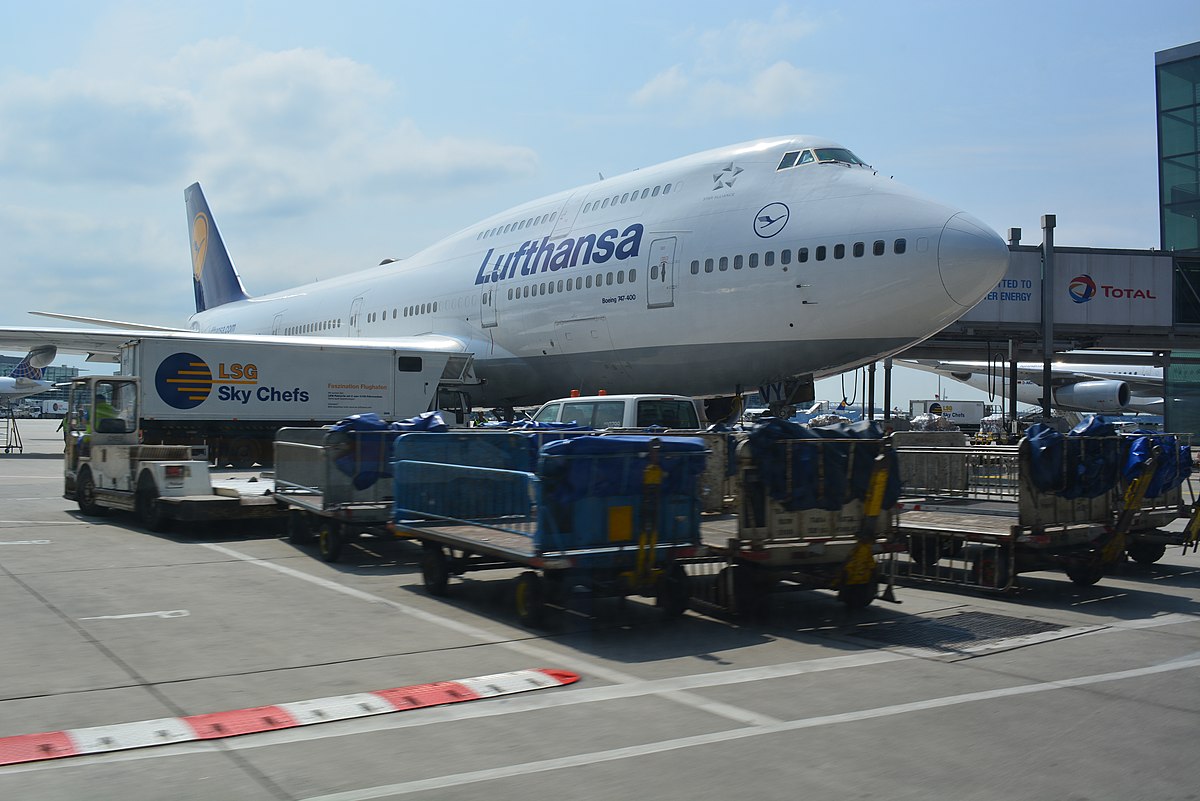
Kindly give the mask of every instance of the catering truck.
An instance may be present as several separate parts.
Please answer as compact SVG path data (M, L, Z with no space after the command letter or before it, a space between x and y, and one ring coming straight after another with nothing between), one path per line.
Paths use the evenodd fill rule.
M946 421L967 429L977 429L986 414L986 409L984 401L948 400L936 400L910 400L910 409L911 417L915 418L924 414L934 414L942 416Z
M201 449L215 464L242 467L271 463L274 432L285 426L320 426L360 413L374 412L387 419L409 418L434 408L443 411L448 423L467 424L471 407L464 386L478 383L473 372L473 356L469 353L407 349L361 343L353 346L273 342L217 341L146 335L131 337L120 354L121 375L138 376L138 424L143 444L190 445Z

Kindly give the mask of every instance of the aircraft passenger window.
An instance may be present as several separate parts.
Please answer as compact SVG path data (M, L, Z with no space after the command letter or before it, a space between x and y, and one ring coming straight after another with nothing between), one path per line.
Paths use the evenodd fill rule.
M886 248L886 243L882 240L876 240L873 244L873 255L878 256L883 256Z
M864 256L865 250L865 246L863 242L856 242L853 247L853 254L856 258Z
M437 302L433 302L431 310L434 313L438 312L437 311Z
M629 282L632 283L636 280L636 269L629 269ZM664 277L665 279L665 274Z
M617 205L620 199L618 195L614 195L611 200L611 205L615 206L616 205Z
M614 279L613 273L609 272L606 276L606 284L609 286L613 285Z
M552 222L556 219L557 215L557 212L552 212L550 216L550 222Z
M565 291L563 289L563 280L560 279L557 283L557 291L561 293L561 292Z
M846 253L845 245L840 243L834 246L834 259L841 259L845 257L845 251Z
M693 260L690 265L690 270L691 274L696 275L699 273L699 260ZM652 269L651 279L655 277Z
M507 295L509 300L513 300L513 289L509 287Z
M629 193L627 192L623 194L621 198L620 203L624 204L628 201L629 197Z
M663 193L664 195L669 193L671 189L672 185L672 184L669 183L664 186Z
M618 285L624 283L624 275L625 275L624 271L618 271L616 275Z
M906 249L906 240L902 238L895 240L894 247L894 252L899 255L905 253Z
M651 265L651 271L650 280L657 280L658 265Z
M786 265L790 264L791 260L791 253L790 249L784 249L780 255L781 264Z
M641 195L641 199L645 199L649 196L650 192L650 188L647 188L642 191Z
M773 266L775 259L775 253L772 251L767 251L764 255L764 266Z
M555 285L553 281L549 281L551 282L548 282L548 292L549 294L553 294L555 290Z
M727 271L729 266L729 262L728 257L720 257L719 262L718 261L720 271Z
M601 208L607 208L610 202L608 198L605 198L601 204Z
M815 253L816 260L821 261L825 260L827 255L827 250L826 246L817 246Z
M704 269L707 274L713 272L714 266L714 260L711 258L707 258L705 261Z
M743 266L743 258L740 254L735 256L733 262L733 266L735 270L740 270Z
M661 188L660 186L656 186L655 188L654 186L652 193L652 197L657 197L659 194Z
M510 224L505 225L502 231L502 233L508 233L512 226L511 222Z
M593 285L593 277L589 274L586 278L586 288L590 289Z
M589 212L591 208L592 204L591 203L587 203L584 207L583 212L585 214Z
M799 155L799 151L792 151L784 154L781 161L777 167L777 171L787 169L795 165L797 158Z
M797 261L801 263L807 262L809 257L809 252L808 248L800 248L797 252Z
M759 254L755 253L751 253L748 258L749 268L757 268L759 261Z

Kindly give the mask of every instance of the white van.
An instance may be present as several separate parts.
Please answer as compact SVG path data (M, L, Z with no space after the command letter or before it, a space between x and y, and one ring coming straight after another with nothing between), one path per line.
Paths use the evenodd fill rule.
M645 429L654 426L672 429L700 429L700 422L695 403L690 397L675 395L596 395L566 398L550 401L541 406L532 418L536 422L557 422L574 423L596 429L615 428Z

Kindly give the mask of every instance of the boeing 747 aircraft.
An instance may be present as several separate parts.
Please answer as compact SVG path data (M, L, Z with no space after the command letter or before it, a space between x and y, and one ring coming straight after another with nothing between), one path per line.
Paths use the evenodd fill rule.
M1159 415L1163 414L1163 368L1132 365L1051 363L1052 392L1051 404L1054 408L1064 411L1113 413L1132 412ZM946 362L930 360L896 360L896 364L935 373L985 391L994 390L999 394L1008 394L1003 374L1004 366L989 368L987 362ZM1043 365L1037 362L1020 362L1017 373L1017 402L1040 406L1042 397Z
M809 136L770 138L706 151L521 204L462 229L403 260L256 298L249 295L231 261L198 183L184 190L191 240L196 313L189 319L191 336L270 339L300 345L361 340L475 353L476 402L494 406L533 404L577 390L614 392L664 391L725 399L742 390L761 388L778 401L796 396L795 387L907 349L966 313L1006 273L1008 250L998 234L963 211L925 198L878 172L838 143ZM109 322L110 330L0 328L0 346L53 343L75 352L111 353L128 333L111 330L111 322L64 314L53 315L74 321Z

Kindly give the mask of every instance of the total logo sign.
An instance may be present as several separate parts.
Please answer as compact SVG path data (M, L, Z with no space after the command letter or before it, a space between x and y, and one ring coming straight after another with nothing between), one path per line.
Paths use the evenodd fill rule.
M155 386L160 398L169 405L178 409L192 409L204 402L216 391L216 397L221 401L248 404L252 401L283 403L305 403L309 401L309 392L298 388L285 390L259 385L258 367L253 363L218 362L216 371L200 357L192 353L180 352L163 359L155 374Z
M1104 298L1119 299L1128 299L1157 300L1156 296L1152 290L1143 288L1126 288L1104 284L1097 285L1096 281L1088 274L1080 274L1071 280L1068 287L1068 293L1074 303L1079 304L1086 303L1101 294Z

